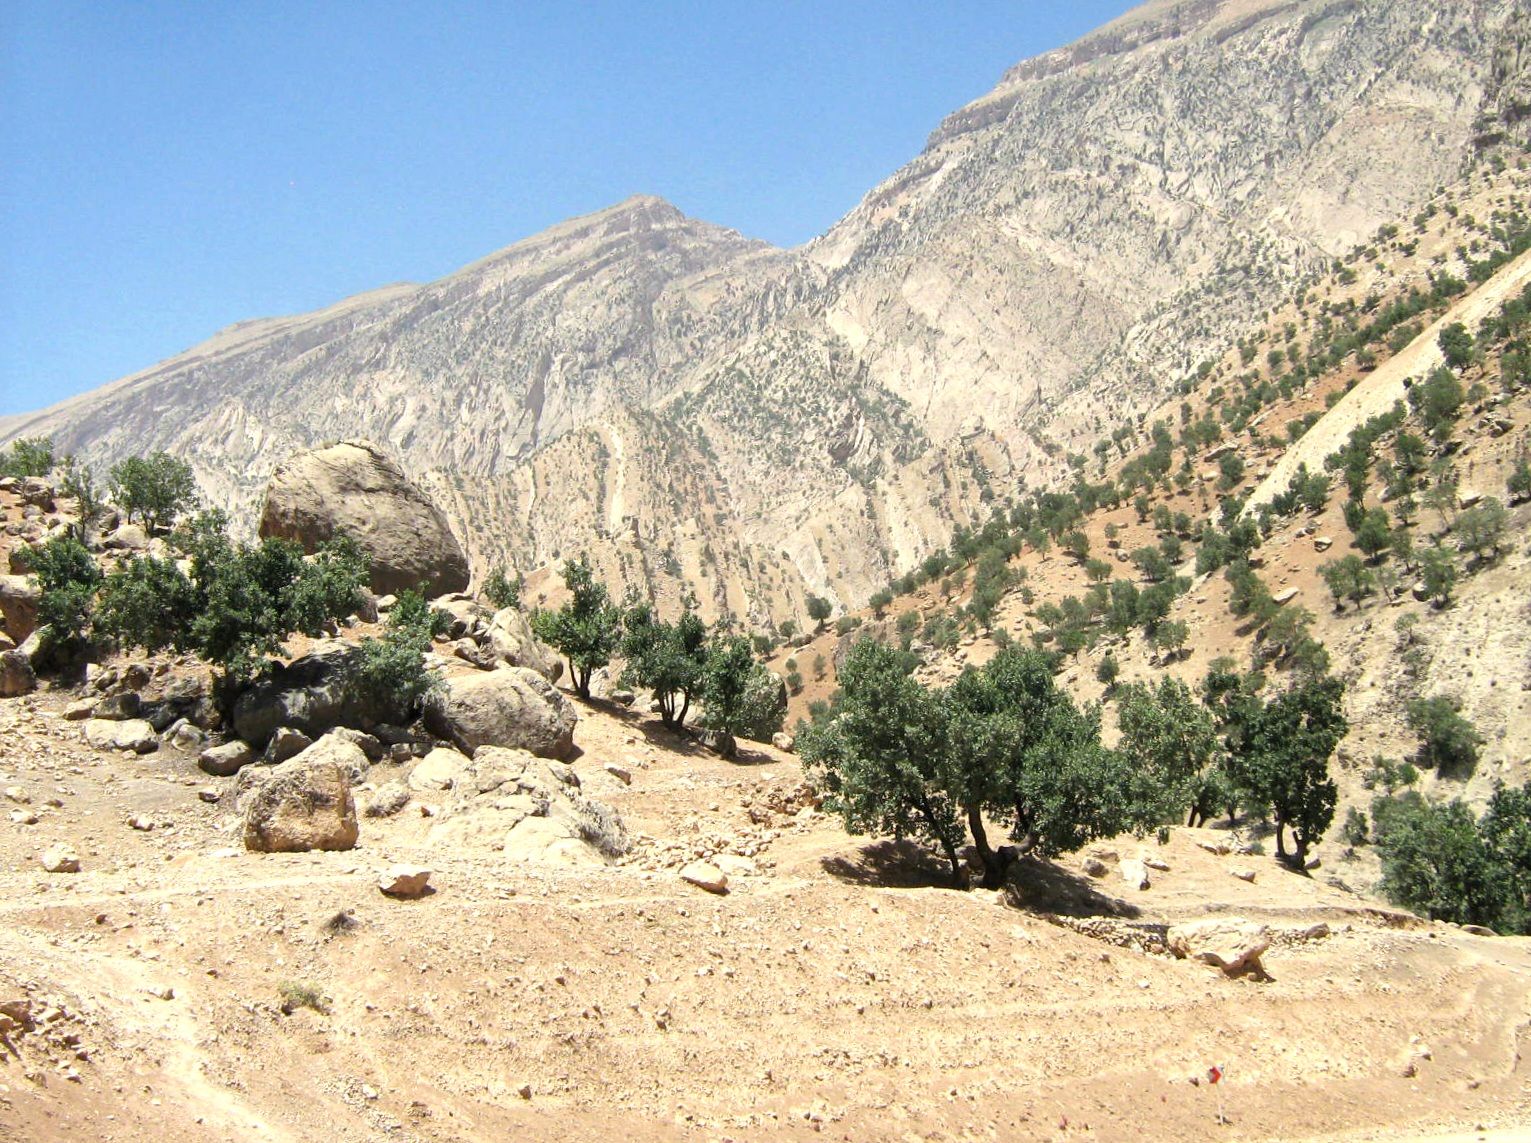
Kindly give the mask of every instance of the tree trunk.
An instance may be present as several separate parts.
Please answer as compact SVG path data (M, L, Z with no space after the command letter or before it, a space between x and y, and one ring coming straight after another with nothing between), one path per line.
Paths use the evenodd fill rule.
M965 807L967 814L969 828L984 869L981 887L988 889L998 889L1001 883L1002 872L998 858L992 849L987 839L980 806L973 804Z
M1284 843L1284 836L1285 824L1281 816L1277 815L1275 824L1276 828L1275 836L1277 852L1277 856L1283 860L1286 860L1287 856Z

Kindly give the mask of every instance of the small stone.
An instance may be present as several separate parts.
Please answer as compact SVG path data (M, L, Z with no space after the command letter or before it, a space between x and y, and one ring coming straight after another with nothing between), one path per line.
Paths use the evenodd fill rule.
M134 830L146 832L154 829L156 823L151 819L144 815L134 815L128 819L127 824Z
M609 774L620 781L625 785L631 785L632 781L632 776L631 771L614 763L608 763L602 768Z
M1094 857L1086 857L1081 865L1082 871L1087 875L1093 878L1101 878L1108 875L1109 869L1105 863Z
M1124 881L1133 888L1141 891L1149 888L1151 884L1147 869L1143 862L1135 859L1122 859L1119 864L1119 871Z
M1231 876L1246 882L1253 883L1256 878L1256 871L1249 869L1234 869L1229 871Z
M1326 551L1332 547L1334 542L1331 536L1315 536L1313 542L1314 549L1319 552Z
M380 891L388 896L399 898L412 899L420 897L426 892L432 872L429 868L404 865L394 865L380 875L378 882Z
M724 894L728 892L728 876L714 865L703 861L693 861L682 868L679 873L680 879L714 894Z
M42 855L41 860L44 871L51 873L78 873L81 868L81 861L74 848L64 843L58 843L48 848Z
M517 1090L518 1096L523 1100L531 1100L533 1093L532 1088L530 1084L523 1084Z

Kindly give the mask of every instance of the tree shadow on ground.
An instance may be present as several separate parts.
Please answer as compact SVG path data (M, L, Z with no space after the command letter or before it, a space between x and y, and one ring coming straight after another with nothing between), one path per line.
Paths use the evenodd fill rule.
M912 841L884 839L861 846L851 855L839 854L820 858L820 865L829 875L839 880L864 886L884 888L951 888L950 866L946 861Z
M1007 904L1015 908L1078 918L1090 917L1137 918L1143 914L1137 906L1105 894L1093 879L1052 862L1032 857L1018 859L1010 869L1006 878L1005 893Z

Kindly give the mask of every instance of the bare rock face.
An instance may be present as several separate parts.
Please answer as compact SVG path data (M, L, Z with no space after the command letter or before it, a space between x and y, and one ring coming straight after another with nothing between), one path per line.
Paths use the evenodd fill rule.
M359 542L369 558L371 591L381 595L425 586L427 597L465 589L469 581L468 563L441 510L376 446L364 441L342 443L294 456L278 467L269 482L258 534L295 540L311 553L317 545L343 532Z
M447 677L446 686L426 700L425 725L434 734L451 741L469 756L482 746L516 747L546 758L564 759L571 753L577 716L570 702L538 672L519 666Z
M348 850L356 844L359 831L350 781L344 768L332 761L307 761L301 755L274 768L248 799L244 813L244 843L248 850L263 852L303 852L313 850Z

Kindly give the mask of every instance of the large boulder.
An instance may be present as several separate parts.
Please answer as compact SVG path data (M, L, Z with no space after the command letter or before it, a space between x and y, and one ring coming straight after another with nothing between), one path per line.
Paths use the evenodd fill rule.
M263 749L278 727L290 727L316 739L330 729L343 726L366 730L379 723L408 722L408 712L390 709L365 693L358 683L359 648L343 642L320 643L309 653L284 666L276 667L242 691L233 707L233 728L241 738Z
M470 756L481 746L517 747L546 758L566 759L573 750L573 732L578 719L572 705L547 679L533 670L520 667L506 667L488 671L449 675L444 685L425 701L425 725L434 734L453 743Z
M427 597L464 590L469 582L469 565L442 512L404 474L397 464L369 441L350 441L298 454L279 466L269 482L259 524L259 536L292 539L311 552L321 543L343 532L359 542L369 560L371 590L381 596L424 586Z
M359 832L350 780L344 768L331 760L309 761L301 755L272 769L245 802L243 841L248 850L263 852L301 852L313 850L348 850L356 844Z
M3 619L3 630L11 638L19 644L36 630L42 593L37 581L29 575L0 575L0 615Z

